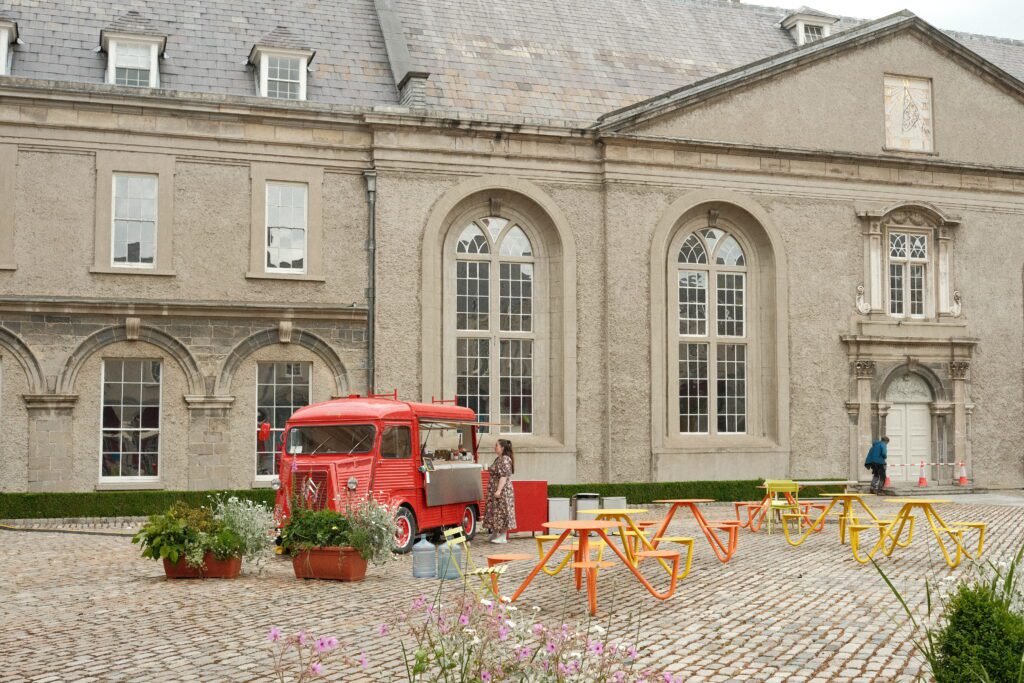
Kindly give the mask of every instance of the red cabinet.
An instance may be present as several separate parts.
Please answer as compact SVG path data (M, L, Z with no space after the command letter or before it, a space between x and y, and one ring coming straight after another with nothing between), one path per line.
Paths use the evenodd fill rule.
M547 481L530 481L512 480L515 501L516 515L516 527L510 531L515 532L546 532L541 524L548 521L548 506Z

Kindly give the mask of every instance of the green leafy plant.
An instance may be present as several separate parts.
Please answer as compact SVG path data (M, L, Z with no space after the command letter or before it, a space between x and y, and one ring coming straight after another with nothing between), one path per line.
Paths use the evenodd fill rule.
M1024 554L1023 546L1009 564L988 562L976 565L972 573L959 581L943 596L942 586L929 582L925 583L926 617L920 623L902 595L876 562L874 566L897 599L912 624L914 645L924 659L936 683L1024 683L1024 591L1019 580L1019 572Z
M151 516L147 524L133 537L132 542L142 545L142 557L176 562L183 557L189 566L201 567L208 552L220 561L239 556L255 559L269 548L271 541L269 534L272 524L272 515L269 507L233 498L214 498L211 506L196 506L180 501L173 504L165 514Z
M341 511L327 509L313 510L303 505L300 499L293 500L291 507L292 514L286 521L281 531L282 545L291 550L306 550L317 547L351 547L358 551L362 558L375 564L382 564L393 558L394 541L397 530L395 522L396 506L386 503L380 503L371 496L357 498L337 499L336 504Z

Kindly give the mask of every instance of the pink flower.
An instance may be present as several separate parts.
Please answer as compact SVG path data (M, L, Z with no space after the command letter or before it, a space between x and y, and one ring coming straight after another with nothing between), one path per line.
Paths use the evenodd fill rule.
M615 683L622 683L625 679L625 672L619 671L614 674L613 679Z
M469 624L469 619L468 615L464 614L463 614L459 617L458 621L461 626L468 626Z
M270 629L267 637L269 642L278 642L281 637L281 630L277 627L273 625Z
M604 651L604 647L602 641L591 641L588 646L589 650L596 655L602 655Z
M509 630L506 626L501 626L498 631L499 639L502 641L506 641L509 635Z
M627 655L628 659L634 660L638 658L639 653L636 647L632 645L627 649Z
M307 641L307 636L306 632L301 631L296 635L296 639L299 645L302 646L306 645Z
M338 644L337 638L322 636L317 639L316 646L317 653L323 653L328 652L336 648Z
M544 630L543 624L537 623L532 627L532 631L535 636L540 635Z
M492 679L491 673L488 671L482 671L480 675L481 680L484 683L489 683Z
M310 673L314 675L321 675L323 669L323 665L319 662L313 662L310 666Z
M369 662L367 656L365 652L361 652L360 656L358 659L360 666L365 669L369 667Z
M425 596L421 595L413 601L412 606L413 609L416 610L422 609L427 603Z
M531 651L529 647L525 646L518 648L515 652L516 660L520 662L524 661L531 656Z
M388 624L384 623L379 626L378 631L379 636L383 637L389 634L390 630Z
M548 654L554 654L556 650L556 644L552 641L550 641L546 644L545 649Z

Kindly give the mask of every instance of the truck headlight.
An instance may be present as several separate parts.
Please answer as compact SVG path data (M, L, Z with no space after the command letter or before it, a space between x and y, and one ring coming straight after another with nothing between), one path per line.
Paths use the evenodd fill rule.
M280 489L281 487L281 482L280 478L276 477L271 481L271 488L276 491Z

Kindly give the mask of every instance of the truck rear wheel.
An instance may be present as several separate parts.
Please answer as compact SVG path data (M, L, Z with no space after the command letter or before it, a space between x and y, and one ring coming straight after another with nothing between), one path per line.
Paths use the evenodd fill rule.
M463 512L461 524L463 529L464 534L467 540L473 540L477 532L478 522L478 514L474 505L467 505Z
M414 544L417 532L417 526L415 517L410 509L401 506L396 514L396 525L397 529L395 539L395 552L403 554L409 552Z

